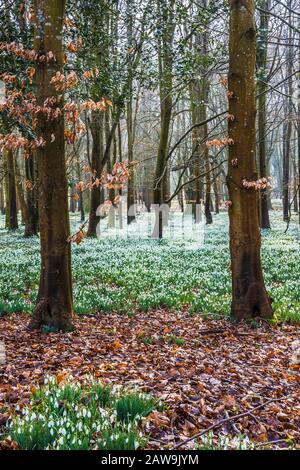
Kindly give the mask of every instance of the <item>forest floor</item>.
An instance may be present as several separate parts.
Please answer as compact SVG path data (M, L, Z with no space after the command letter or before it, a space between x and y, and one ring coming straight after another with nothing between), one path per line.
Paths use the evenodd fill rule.
M133 318L113 314L76 318L75 323L76 331L67 334L27 332L28 315L13 315L0 319L0 339L5 342L6 362L0 366L0 409L4 418L16 404L23 406L29 403L30 390L43 382L46 375L70 374L81 381L87 374L93 374L102 381L131 387L136 386L141 390L161 399L165 406L162 411L154 411L143 422L144 431L150 434L148 448L172 448L181 441L184 448L196 448L197 439L184 444L185 440L217 424L213 431L213 436L206 431L204 436L206 449L211 439L214 447L223 446L219 435L229 436L227 446L237 448L241 443L246 446L285 448L291 446L300 449L300 390L299 345L300 325L284 325L270 326L264 323L255 325L235 324L228 321L207 321L198 316L191 317L186 311L172 312L159 309L148 313L139 313ZM225 420L242 413L246 415L238 419Z
M267 287L274 300L275 318L272 324L257 322L234 324L228 318L230 299L230 277L226 213L215 217L213 226L189 227L187 220L178 215L165 240L158 241L147 238L149 221L144 220L141 231L134 225L130 234L112 237L106 229L101 240L87 240L73 249L74 297L76 331L62 335L54 332L30 332L25 329L36 298L39 273L39 239L24 240L21 229L12 235L0 229L0 339L6 350L5 363L0 353L0 401L0 436L7 419L17 404L27 407L33 388L42 383L47 375L58 376L64 373L82 381L89 373L106 382L138 388L162 400L165 408L152 412L143 422L143 432L150 436L148 448L173 448L181 443L183 448L225 448L300 448L300 354L299 350L300 318L300 273L299 228L293 221L287 235L279 213L272 212L272 231L263 233L263 262ZM79 224L73 219L73 227Z

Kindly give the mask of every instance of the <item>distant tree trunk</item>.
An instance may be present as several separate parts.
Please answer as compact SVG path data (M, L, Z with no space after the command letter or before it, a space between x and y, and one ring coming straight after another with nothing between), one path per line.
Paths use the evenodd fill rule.
M26 215L27 211L26 204L22 182L20 169L16 158L15 160L15 169L16 187L17 195L19 203L19 206L21 210L21 221L22 225L25 225L26 219Z
M76 209L76 204L77 206L76 199L76 190L75 183L76 182L72 181L70 191L70 201L69 208L70 212L75 213Z
M5 204L5 228L8 229L9 227L9 182L8 173L7 156L7 152L3 152L3 160L4 180L4 184Z
M47 120L43 113L38 113L38 121L37 132L46 142L44 147L39 147L36 153L38 168L39 210L41 246L41 272L37 303L32 319L29 325L30 328L52 327L58 330L68 330L72 328L72 285L71 262L71 246L68 240L70 233L68 207L68 197L65 158L64 127L64 117L54 120ZM54 52L56 60L45 63L36 62L37 105L42 106L46 98L52 96L59 100L59 105L63 107L62 91L56 91L50 82L55 73L63 70L63 25L65 6L65 0L34 0L36 22L35 37L35 50L40 53ZM52 143L51 134L55 135L55 139Z
M3 184L1 184L0 187L0 212L3 216L5 213L5 200L4 195Z
M287 74L289 78L286 83L286 93L288 96L286 104L286 116L287 122L283 123L284 128L283 133L283 221L289 221L290 187L289 189L290 181L290 171L291 149L291 141L293 121L292 123L293 101L292 77L293 69L293 47L287 47L286 59L287 63ZM291 0L288 0L289 16L290 25L292 20L291 15L291 10L292 4ZM293 44L292 28L289 26L289 44Z
M18 228L17 209L17 202L16 183L15 174L14 157L13 153L10 149L7 153L7 163L8 185L8 205L9 209L8 214L8 230L14 230Z
M104 118L103 114L98 111L93 111L92 114L91 127L91 131L93 139L92 154L92 166L91 170L96 173L94 174L99 178L103 170L102 164L103 156L103 152L104 124ZM96 236L96 229L98 224L100 220L100 216L96 214L98 206L101 204L101 197L100 192L102 188L95 186L91 190L91 196L88 231L86 235L94 237Z
M298 118L297 127L298 159L298 178L297 182L298 186L297 188L298 192L298 201L299 221L299 225L300 223L300 71L298 74L298 103L297 110ZM299 35L298 50L298 70L300 70L300 37ZM298 16L298 29L300 26L300 19Z
M229 137L233 139L234 144L229 146L229 156L227 181L231 205L229 209L230 227L230 244L232 279L232 297L231 314L236 319L260 317L271 318L273 313L270 301L265 288L261 264L260 250L261 242L258 215L258 196L256 190L243 188L243 179L252 181L257 179L256 158L255 159L256 139L255 118L256 114L255 103L255 70L256 48L256 33L254 16L255 12L255 0L230 0L230 15L229 64L228 91L234 95L229 100L229 113L234 116L234 120L229 122ZM239 159L237 166L231 163L235 158Z
M26 190L26 209L25 232L25 236L28 237L32 236L36 236L38 232L38 218L37 195L37 191L36 187L37 181L34 155L30 154L25 160L25 173L27 181L30 182L30 186Z
M80 212L81 217L81 221L82 223L85 219L84 204L83 198L83 194L82 191L79 191L78 194L79 199L78 202L78 209ZM79 157L77 154L76 166L77 178L79 182L81 179L80 165L79 161Z
M162 22L159 26L162 30L161 37L158 48L160 92L160 115L161 121L160 136L156 166L155 171L153 196L154 204L159 206L165 202L168 198L166 191L168 187L168 163L167 159L169 138L169 133L173 106L172 91L173 82L172 78L173 58L172 48L173 46L174 24L174 0L169 0L163 3L158 1L159 7L159 11ZM163 238L163 220L162 211L158 212L158 238Z
M215 214L219 214L220 197L219 196L219 178L218 176L214 174L213 185L214 194L215 202Z
M133 159L134 132L133 125L133 97L133 82L132 78L133 74L133 63L132 56L133 55L129 54L128 61L128 96L126 114L127 136L127 158L129 166ZM127 184L127 224L129 224L135 220L135 215L134 206L135 202L134 191L134 173L133 170ZM131 0L127 0L127 42L128 50L132 49L133 45L133 19L132 2Z
M201 157L201 152L202 148L201 141L201 130L199 127L195 127L192 132L192 138L193 144L192 149L193 153L192 162L193 160L192 169L192 177L197 179L193 183L192 190L193 194L192 199L192 211L194 220L197 221L197 205L200 205L201 201L201 181L200 177ZM201 122L201 84L200 79L196 78L190 81L190 94L191 108L192 126L200 122ZM196 35L199 42L200 35Z
M266 92L268 88L267 79L268 38L269 13L268 15L270 0L264 0L262 7L263 11L260 12L260 25L259 30L260 38L258 42L257 57L258 79L258 120L259 160L260 178L264 178L268 176L267 174L266 129ZM269 229L270 227L268 199L268 189L264 189L260 191L260 225L262 229Z

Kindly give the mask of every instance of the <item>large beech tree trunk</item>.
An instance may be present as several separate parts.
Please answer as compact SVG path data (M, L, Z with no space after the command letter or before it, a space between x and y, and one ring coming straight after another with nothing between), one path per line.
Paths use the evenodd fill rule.
M39 203L41 249L41 271L39 289L36 307L29 328L38 328L45 326L52 327L58 330L69 330L72 326L72 286L71 263L71 248L68 240L69 234L68 197L64 145L64 119L48 120L39 112L37 134L46 140L45 146L37 149ZM51 51L55 54L56 60L45 63L37 63L36 79L37 89L37 105L42 105L47 97L52 96L58 98L62 91L56 91L50 81L57 71L62 71L63 63L63 41L62 32L65 4L65 0L35 0L35 16L36 20L35 41L35 49L40 53ZM58 106L63 106L63 101L61 97Z
M235 143L229 147L229 156L227 181L230 200L232 204L229 210L230 226L230 243L232 278L232 300L231 313L234 318L238 319L259 317L272 318L272 310L271 303L265 288L262 270L260 253L261 243L258 214L258 193L253 189L245 189L242 183L244 179L252 181L257 179L256 158L255 159L256 140L255 117L256 119L255 96L256 31L254 18L255 4L254 0L230 0L229 74L228 79L228 90L233 94L229 101L229 113L234 115L234 120L229 122L229 136ZM238 159L237 165L231 163L233 159Z

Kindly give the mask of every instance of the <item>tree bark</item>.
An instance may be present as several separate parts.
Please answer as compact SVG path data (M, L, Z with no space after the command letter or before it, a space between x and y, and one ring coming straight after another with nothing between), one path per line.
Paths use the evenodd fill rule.
M169 132L170 128L173 104L172 94L173 78L172 80L173 57L172 53L174 30L174 0L170 0L162 5L160 1L158 3L159 15L162 21L158 28L162 28L161 39L158 40L159 79L160 85L160 112L161 122L160 135L154 181L153 200L156 205L160 206L169 197L166 193L168 186L168 170L167 154L169 139ZM163 238L163 221L162 212L158 210L158 238Z
M96 177L100 177L103 170L102 165L103 156L103 152L104 124L104 118L103 114L98 111L93 111L92 114L91 127L91 131L93 140L92 151L92 170ZM101 187L94 186L91 190L91 196L90 209L88 231L87 235L91 237L96 237L96 229L100 219L96 212L98 207L101 203Z
M26 158L25 163L25 173L27 181L31 182L31 187L26 190L26 209L25 232L25 237L36 236L38 232L38 217L37 194L37 187L36 185L37 181L34 155L31 152L30 155Z
M234 121L229 120L229 137L233 139L234 144L229 146L229 157L227 183L231 205L229 209L230 229L230 246L232 277L232 297L231 314L235 319L252 318L256 317L271 318L273 314L270 300L265 289L260 257L261 241L258 214L258 193L253 189L247 189L243 187L243 179L252 181L257 179L256 159L255 155L256 145L255 70L256 52L255 5L254 0L230 0L230 15L229 64L228 86L229 96L229 113L234 116ZM232 164L232 160L238 158L238 164Z
M13 153L10 149L7 153L7 164L8 186L8 198L7 205L9 209L8 212L8 230L14 230L18 228L17 207L17 202L16 181L15 174L14 157Z
M268 46L268 30L269 16L267 12L269 11L269 0L265 0L263 6L263 11L260 12L260 39L258 43L257 55L258 81L258 137L259 143L258 147L259 151L259 160L260 178L267 177L267 163L266 140L266 91L268 87L267 80L267 68ZM259 200L260 204L260 225L262 229L270 229L268 194L268 190L263 188L260 192L260 196Z
M21 221L22 225L25 225L26 219L26 215L27 211L26 208L26 204L23 187L22 186L22 182L21 173L16 157L15 162L15 170L16 188L17 196L21 213Z
M48 120L39 112L37 132L46 142L45 146L37 148L39 207L41 247L41 274L37 302L29 328L36 329L44 326L64 331L72 329L72 285L71 262L71 246L68 240L70 233L68 207L68 196L66 172L64 142L64 121L63 117L53 120ZM55 54L56 60L37 64L36 78L37 90L37 105L42 105L47 97L54 96L59 102L58 106L63 106L63 97L59 98L61 91L56 91L50 82L55 73L63 70L63 24L65 5L65 0L34 0L36 22L35 35L35 50L40 53L46 53L51 51ZM55 140L51 142L51 135L55 135Z

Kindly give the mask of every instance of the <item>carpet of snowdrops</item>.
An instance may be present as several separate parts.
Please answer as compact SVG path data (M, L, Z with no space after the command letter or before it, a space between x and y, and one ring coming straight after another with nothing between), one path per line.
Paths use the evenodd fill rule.
M190 215L172 214L170 224L165 230L165 239L159 241L151 238L153 223L149 215L144 213L128 229L125 224L122 228L108 228L106 219L102 222L100 239L86 239L79 245L73 245L74 311L79 314L106 312L114 312L132 314L137 310L145 311L155 308L188 309L191 314L199 313L209 318L228 316L230 307L231 285L229 262L228 235L228 222L226 212L215 216L213 225L206 226L203 222L197 225L192 224ZM263 233L263 263L267 288L271 295L276 316L280 320L296 321L300 319L300 282L299 230L295 215L288 232L284 234L286 224L281 221L281 213L275 211L271 214L272 230ZM13 312L31 312L37 295L40 261L38 238L24 238L22 225L16 232L9 233L4 228L4 219L1 215L0 224L0 315ZM79 215L75 214L71 218L73 233L80 224Z

